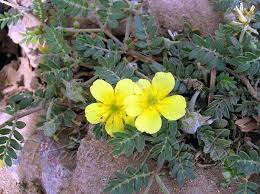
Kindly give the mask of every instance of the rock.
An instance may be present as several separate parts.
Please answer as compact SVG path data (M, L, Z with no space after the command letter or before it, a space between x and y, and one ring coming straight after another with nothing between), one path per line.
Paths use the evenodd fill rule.
M92 135L88 135L88 137L84 138L81 142L77 155L77 166L73 174L70 184L67 188L63 190L63 193L71 194L78 193L85 193L96 194L101 193L110 178L114 177L114 172L124 169L130 161L123 157L115 158L112 155L111 150L106 141L102 140L96 140Z
M112 156L111 149L108 145L106 141L102 140L96 140L92 135L88 135L88 137L85 137L82 141L77 154L77 166L73 173L69 186L68 184L61 193L66 194L75 194L79 193L96 194L100 194L105 187L108 181L109 180L114 177L115 172L123 170L129 165L136 167L140 165L140 161L136 160L128 159L124 157L115 158ZM176 181L169 177L165 171L165 175L162 179L168 189L170 193L195 194L203 193L207 194L214 193L221 193L226 194L233 193L234 188L220 189L219 183L222 179L222 175L219 168L213 167L212 169L208 169L196 168L196 174L197 176L195 180L186 180L185 185L179 188ZM161 192L156 182L154 182L149 193L150 194L157 194L161 193ZM149 163L150 169L151 170L155 169L155 167Z
M221 19L220 15L214 11L213 7L208 0L159 0L161 1L155 0L146 0L146 8L150 14L154 16L159 26L163 33L167 30L176 31L181 30L184 22L189 22L195 28L199 29L204 34L213 34L219 23Z
M41 189L44 193L51 194L55 194L59 193L63 189L64 185L68 185L75 165L75 159L69 154L65 150L66 146L59 146L58 144L48 137L44 136L42 131L28 139L23 148L21 156L21 161L19 165L19 180L29 185L35 185L31 183L37 183L37 187ZM31 193L27 188L26 193ZM28 187L32 190L32 186Z
M8 34L14 43L18 44L21 46L22 50L28 58L30 62L30 65L35 68L36 67L38 66L39 60L40 59L38 54L36 51L38 45L28 44L22 42L23 38L23 37L21 33L27 32L25 31L29 28L32 28L40 25L40 23L39 21L34 19L35 18L29 18L28 16L24 16L23 18L16 23L14 24L9 25L9 30ZM27 1L26 6L28 3Z

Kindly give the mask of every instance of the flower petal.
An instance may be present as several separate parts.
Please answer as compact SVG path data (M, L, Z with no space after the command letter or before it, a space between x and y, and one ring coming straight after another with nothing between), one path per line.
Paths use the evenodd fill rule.
M118 102L118 103L123 104L124 102L124 100L127 96L135 94L134 93L134 87L135 83L132 80L128 79L122 79L124 80L120 80L117 84L115 88L115 96Z
M112 86L108 83L103 80L99 79L97 80L96 80L90 88L90 91L93 96L96 100L104 103L105 104L110 104L114 99L114 90Z
M161 120L159 112L154 109L150 109L152 108L148 109L147 109L140 114L137 118L135 122L135 125L138 130L142 132L145 132L149 134L153 134L159 131L162 125L162 120Z
M115 114L111 115L107 120L106 123L105 128L108 134L113 137L113 133L123 131L124 129L124 125L122 116L119 115L121 114Z
M150 81L143 79L139 79L136 83L134 88L134 92L137 94L139 94L143 92L144 89L145 91L145 89L150 87L151 85Z
M157 93L160 97L164 97L168 95L173 89L175 85L175 80L172 74L171 73L159 72L157 73L156 73L152 81L152 86L157 92Z
M85 108L85 115L87 120L92 124L97 124L105 121L109 114L108 106L105 105L101 103L93 103L89 105Z
M128 96L125 100L124 103L126 108L125 110L127 115L134 117L139 115L143 110L143 106L142 108L139 97L136 95L130 95L132 96Z
M127 114L124 118L125 124L133 126L135 126L135 119L136 117L127 116Z
M158 111L167 119L170 120L177 120L184 116L186 112L186 101L184 97L180 95L175 95L162 99L157 106Z

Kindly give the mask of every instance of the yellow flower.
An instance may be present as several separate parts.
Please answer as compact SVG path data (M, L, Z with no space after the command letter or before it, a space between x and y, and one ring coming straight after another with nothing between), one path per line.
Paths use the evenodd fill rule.
M105 128L107 132L110 136L113 136L113 133L118 132L124 130L124 123L130 124L134 121L126 115L125 110L124 101L126 97L133 94L134 90L134 82L129 79L124 79L119 81L114 90L111 85L103 80L99 79L100 80L96 80L90 88L90 91L92 95L98 102L88 105L85 110L85 114L88 121L92 124L105 123Z
M184 116L186 112L186 102L184 96L178 95L168 96L173 89L175 84L175 79L171 73L157 72L152 81L152 82L144 79L140 79L135 85L134 90L135 94L130 96L126 98L125 102L126 106L126 112L129 116L136 117L135 126L139 131L148 133L153 134L159 131L162 125L162 121L160 115L163 115L166 119L171 120L177 120Z

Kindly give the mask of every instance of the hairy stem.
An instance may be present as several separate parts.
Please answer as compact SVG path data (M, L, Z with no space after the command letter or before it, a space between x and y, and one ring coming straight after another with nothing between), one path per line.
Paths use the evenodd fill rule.
M95 32L99 32L103 31L99 28L87 29L82 29L68 28L62 27L60 26L55 28L58 30L61 30L65 32L79 33L83 33L87 32L85 33L90 32L88 33Z
M2 124L0 125L0 129L4 127L9 123L15 120L16 119L18 120L19 119L29 115L33 113L38 112L44 109L43 108L42 106L37 106L39 107L29 109L24 111L22 111L18 113L14 116L9 119Z

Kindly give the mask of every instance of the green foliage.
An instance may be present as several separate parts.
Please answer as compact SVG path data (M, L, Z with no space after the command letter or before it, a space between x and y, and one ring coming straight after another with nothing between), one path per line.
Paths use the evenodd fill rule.
M76 113L74 111L70 110L66 110L64 107L54 104L54 101L52 101L47 109L46 118L42 127L41 127L44 131L45 135L49 136L50 137L54 135L57 131L63 127L72 127L72 122L75 118L76 117Z
M152 174L154 172L149 172L147 165L144 165L139 168L141 169L135 169L131 167L129 167L123 172L117 172L116 174L116 178L109 181L105 189L104 188L104 192L108 192L112 194L123 194L127 193L131 194L133 193L140 192L141 188L147 186L149 178Z
M55 54L59 54L63 56L65 55L65 56L69 54L70 52L70 48L66 41L64 39L62 34L53 27L48 27L45 29L46 33L46 41L49 49L49 53Z
M203 64L205 64L210 68L216 67L219 70L223 70L225 66L225 59L223 55L224 49L224 43L222 39L214 39L211 37L207 37L204 39L198 35L194 34L193 38L194 46L191 51L189 55L190 59L195 59L199 62Z
M140 132L136 130L137 129L131 126L127 126L125 130L123 132L119 132L114 134L115 137L108 142L109 145L113 146L113 155L117 157L123 154L127 156L126 157L133 155L134 151L137 150L138 152L142 152L144 150L145 146L145 136Z
M247 176L249 176L255 173L260 173L260 157L258 152L254 150L252 150L248 153L244 152L245 151L240 151L238 155L230 155L227 159L230 163L230 165L231 167L236 169L238 172L243 174Z
M120 23L119 23L122 19L127 17L127 11L126 11L129 7L127 3L123 0L119 0L115 1L111 0L98 0L99 4L98 3L98 8L97 15L98 15L100 20L103 25L103 26L107 26L112 29L118 28Z
M64 88L64 80L67 81L71 81L73 77L73 73L71 67L70 68L69 64L63 64L66 65L62 67L58 62L58 61L55 61L55 60L48 63L40 64L41 73L40 75L42 79L46 84L46 87L44 91L44 97L46 100L51 99L54 97L57 97L61 95L62 94L61 89Z
M229 140L229 136L230 132L228 129L213 129L212 127L208 126L204 126L200 128L197 134L198 139L202 141L204 145L203 148L203 152L210 155L211 159L215 161L223 159L228 154L229 148L232 142Z
M153 146L151 149L151 157L157 159L157 164L158 166L162 166L166 161L171 161L173 157L173 149L179 150L179 142L176 138L177 134L177 123L175 122L169 122L171 123L167 123L166 126L163 127L157 137L153 138L152 142Z
M177 181L179 186L183 186L186 177L187 177L192 180L195 179L194 171L193 156L185 150L184 152L177 152L176 154L170 162L169 164L170 172L169 172L171 177L176 178Z
M8 104L9 104L6 108L6 112L9 114L13 115L14 114L18 111L25 109L29 107L34 104L33 103L34 99L33 98L32 93L28 92L29 93L21 93L14 95L13 96L9 98Z
M63 80L63 84L65 85L65 91L63 90L64 97L65 95L68 99L73 101L77 103L80 102L86 103L86 101L83 95L84 91L81 83L78 82L74 80L69 81Z
M234 90L237 88L236 84L237 86L237 82L233 80L235 79L231 77L230 78L227 74L223 73L222 73L218 76L217 81L217 87L219 90L223 90L230 91Z
M230 118L230 112L234 112L234 105L236 105L238 100L236 96L230 96L218 95L214 95L213 101L209 104L207 110L203 113L206 115L211 116L214 118L222 119L223 117L228 118Z
M120 60L120 56L119 54L118 47L112 40L108 40L107 45L103 41L101 36L97 36L94 38L87 34L85 35L81 35L77 36L75 43L75 47L85 58L89 58L90 57L95 60L99 59L99 58L104 56L107 54L114 54L116 58L117 57L118 57L117 62Z
M0 29L2 29L7 25L13 24L17 22L22 16L22 14L20 13L12 13L4 12L2 15L0 12Z
M259 103L258 103L255 101L253 101L243 100L241 104L237 104L237 109L236 107L235 112L241 113L241 114L243 117L248 116L252 116L259 115L258 110L259 112Z
M30 44L42 44L44 42L43 37L43 32L41 28L37 28L37 27L31 30L27 30L26 32L24 32L20 34L24 37L23 38L22 42L28 45L28 44L32 43Z
M82 16L84 17L88 15L88 5L87 1L83 0L52 0L52 2L60 9L58 10L62 10L64 9L66 14L68 15L77 16Z
M41 1L43 0L33 0L32 2L33 14L39 17L42 22L45 22L46 18L46 13L43 2Z
M155 23L154 18L150 16L142 16L144 17L139 16L135 16L134 19L134 29L135 27L134 36L138 39L135 44L135 45L143 54L150 55L148 54L155 55L161 53L164 47L164 39L161 37L157 37L157 27Z
M224 163L224 173L223 173L226 183L229 184L239 179L242 183L238 189L236 193L250 193L252 194L257 193L258 188L259 190L259 185L251 181L249 181L249 179L252 174L256 174L260 172L260 159L259 154L258 152L254 150L250 150L249 152L240 151L239 154L230 154L226 159Z
M238 191L237 189L236 194L255 194L257 193L260 186L256 183L252 182L247 182L239 186Z
M240 0L217 0L216 2L215 0L215 5L216 9L221 11L225 11L230 8L233 8L240 3Z
M157 26L153 17L144 14L140 5L124 0L99 0L89 4L85 1L79 0L54 0L46 4L39 0L34 0L31 12L44 23L41 27L29 29L23 34L25 43L36 43L46 48L38 68L40 83L44 86L41 90L31 93L21 93L10 98L9 103L5 111L14 116L25 109L29 109L39 104L43 106L45 112L39 125L46 135L56 137L64 130L79 131L88 127L84 115L85 105L91 103L89 96L89 87L95 79L100 78L114 85L120 80L126 78L136 81L138 76L145 79L152 78L155 72L161 71L170 72L174 75L176 82L173 94L180 93L184 95L188 105L194 103L195 112L191 112L178 122L184 124L183 120L196 120L189 125L190 129L196 128L198 124L202 126L195 135L185 133L185 126L179 124L175 121L169 122L163 121L163 127L157 134L149 135L138 131L132 127L127 126L125 131L118 133L112 138L108 137L103 122L94 126L93 131L96 137L106 139L113 148L113 155L118 156L133 156L139 152L146 154L140 169L129 168L116 174L116 178L108 182L105 192L115 193L129 193L140 192L141 188L146 187L149 180L155 178L160 185L161 168L168 171L171 176L182 186L186 178L194 179L194 163L192 150L196 151L203 150L201 158L205 163L212 162L224 162L224 176L227 183L238 180L243 183L238 193L256 193L257 185L252 182L250 178L252 174L259 173L259 157L256 152L243 152L244 148L257 146L251 132L245 135L252 140L252 144L241 138L241 134L235 123L236 119L247 117L258 116L260 112L259 100L248 89L251 84L251 89L257 90L259 79L260 46L257 31L251 32L249 26L259 30L260 16L259 11L249 24L247 29L242 29L247 25L221 24L214 36L200 36L198 31L185 23L183 32L179 32L176 36L171 34L171 39L157 35ZM18 130L26 125L19 121L13 121L0 130L0 158L9 166L17 156L16 150L21 149L22 136ZM90 15L98 20L99 29L75 29L81 26L81 20ZM16 22L23 15L14 13L0 15L0 23L2 28L9 24ZM238 1L234 0L220 0L215 1L219 9L231 11ZM157 169L150 173L145 163L157 162ZM122 28L127 22L125 35L113 33L122 30ZM212 88L212 82L215 78L213 68L216 68L216 84ZM72 25L70 21L79 22L78 26ZM201 94L195 99L198 89ZM76 139L75 144L79 145L80 140ZM212 122L211 126L204 125ZM251 7L247 3L244 7ZM233 148L237 154L233 154Z

